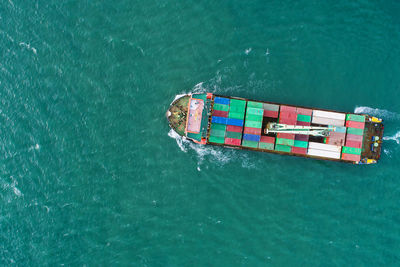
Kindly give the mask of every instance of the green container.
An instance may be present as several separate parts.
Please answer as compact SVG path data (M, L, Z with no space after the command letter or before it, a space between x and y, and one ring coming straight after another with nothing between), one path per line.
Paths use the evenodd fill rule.
M361 115L351 114L347 114L346 116L346 120L360 122L365 122L365 116Z
M342 149L342 153L351 154L360 155L361 153L361 149L359 148L348 147L344 146Z
M221 137L225 137L225 134L226 132L222 130L218 130L212 129L210 131L210 136Z
M258 115L263 116L264 110L262 108L258 108L248 107L247 110L247 114L256 115Z
M263 121L263 116L256 115L246 114L246 120L252 121L256 121L261 122Z
M244 113L230 112L228 114L228 118L241 119L242 121L244 117Z
M246 106L246 102L245 100L231 99L230 100L230 106L240 107L244 108Z
M222 104L214 103L213 108L214 110L227 111L229 110L229 106L227 105Z
M363 135L364 131L364 129L352 128L347 128L347 133L350 134L359 135Z
M247 107L258 108L263 109L263 104L258 102L248 101L247 103Z
M307 115L303 115L299 114L297 116L297 121L307 122L311 122L311 116Z
M242 146L246 147L257 148L258 148L258 142L254 141L244 140L242 140Z
M211 125L211 129L217 130L221 130L226 131L226 125L222 124L220 124L212 123Z
M307 148L308 146L308 142L306 141L294 140L294 146L296 147Z
M274 150L274 145L273 143L269 143L259 142L259 144L258 144L260 149Z
M294 140L290 139L280 138L276 138L276 144L278 145L282 145L293 146L294 144Z
M262 122L252 121L250 121L246 120L245 122L245 126L247 127L258 128L262 128Z
M210 136L209 138L209 142L217 143L222 144L224 144L225 139L224 137L220 137Z
M237 132L228 132L230 131L226 132L226 138L241 139L242 135L241 133Z
M244 105L243 107L232 106L231 104L229 111L229 112L242 113L244 114L245 113L245 109Z
M276 152L277 151L284 152L291 152L291 148L290 146L282 145L278 145L278 143L275 147Z

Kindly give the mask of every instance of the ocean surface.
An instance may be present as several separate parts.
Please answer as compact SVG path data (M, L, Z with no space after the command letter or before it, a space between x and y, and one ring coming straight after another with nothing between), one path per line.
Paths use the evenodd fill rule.
M399 266L400 260L400 1L292 1L194 0L44 1L3 0L0 4L0 201L0 266ZM373 114L385 120L385 136L381 161L375 166L356 166L340 163L196 145L178 138L168 127L164 113L176 95L191 92L208 92L299 105Z

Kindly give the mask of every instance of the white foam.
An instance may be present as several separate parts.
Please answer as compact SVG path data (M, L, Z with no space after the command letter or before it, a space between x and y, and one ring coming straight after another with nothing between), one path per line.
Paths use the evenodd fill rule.
M364 106L360 106L355 108L354 113L359 113L371 115L376 117L381 118L385 120L400 120L400 114L383 109L373 108Z
M397 144L400 144L400 131L398 131L398 132L391 136L385 136L384 135L383 140L391 140L396 141Z
M168 136L169 136L174 139L175 139L178 145L181 150L182 151L186 153L187 151L187 149L185 143L186 143L190 142L185 138L184 138L177 133L172 129L168 132Z
M197 84L193 87L193 90L192 88L193 93L205 93L206 91L206 90L203 86L204 82L201 82Z
M248 55L252 50L252 48L247 48L249 49L245 49L245 54Z
M22 42L20 42L19 45L26 48L30 50L35 54L37 54L37 52L36 48L32 47L30 46L32 45Z

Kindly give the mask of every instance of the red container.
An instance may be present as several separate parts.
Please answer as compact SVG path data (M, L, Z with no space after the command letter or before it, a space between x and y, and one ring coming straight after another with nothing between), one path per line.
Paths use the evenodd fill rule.
M279 123L290 125L296 125L296 119L280 118L279 121Z
M344 160L359 161L360 161L361 157L360 155L351 154L343 153L342 154L341 158Z
M297 147L291 147L291 151L292 153L301 154L307 154L307 148Z
M227 125L226 131L233 132L237 132L241 133L242 131L242 127L240 126Z
M277 138L281 138L294 140L295 136L294 134L284 133L278 133L277 136Z
M227 118L228 116L228 111L214 110L213 109L212 116L223 117Z
M287 112L296 113L296 107L288 106L281 105L280 108L281 113L282 111Z
M297 114L293 112L291 112L281 111L279 117L281 118L285 118L293 120L293 119L296 120L297 120Z
M365 122L348 121L347 121L346 122L346 127L354 128L363 129L365 128Z
M244 133L246 134L261 135L261 128L255 128L249 127L245 127L244 129Z
M295 140L304 141L308 141L309 137L310 136L306 135L296 134L295 136Z
M278 111L276 111L264 110L263 116L265 117L278 118Z
M297 120L296 125L301 126L309 126L312 124L309 122L298 121Z
M241 140L239 139L229 138L225 138L225 144L233 145L238 146L240 146L241 142Z
M275 143L275 137L267 136L261 136L260 142L269 143Z
M360 148L362 147L362 142L358 141L346 140L345 146L349 147Z
M312 114L312 110L310 109L300 108L296 108L297 114L306 115L311 116Z
M363 138L364 137L360 135L348 134L347 133L346 140L348 140L362 142Z

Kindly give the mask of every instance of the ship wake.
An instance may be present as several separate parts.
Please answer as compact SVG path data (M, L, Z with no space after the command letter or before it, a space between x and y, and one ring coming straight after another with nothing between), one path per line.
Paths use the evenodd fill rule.
M358 113L367 114L386 120L400 120L400 114L383 109L373 108L364 106L360 106L355 108L354 113Z

